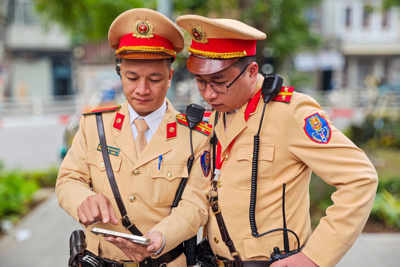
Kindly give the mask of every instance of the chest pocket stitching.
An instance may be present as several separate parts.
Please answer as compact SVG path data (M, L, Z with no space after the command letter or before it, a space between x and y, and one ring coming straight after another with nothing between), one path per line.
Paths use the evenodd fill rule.
M264 145L262 144L259 149L259 160L269 161L272 162L274 158L274 154L275 146L273 145ZM238 162L239 161L245 160L251 162L252 162L253 146L251 145L241 145L243 146L239 146L237 157Z

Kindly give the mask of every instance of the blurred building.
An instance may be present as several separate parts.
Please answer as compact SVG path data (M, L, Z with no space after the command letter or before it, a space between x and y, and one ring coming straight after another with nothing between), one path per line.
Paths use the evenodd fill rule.
M297 70L317 73L316 86L319 90L326 91L339 88L356 93L362 93L364 89L395 80L400 75L400 42L399 19L399 8L391 8L385 11L382 7L382 0L323 0L319 9L315 10L313 16L313 30L318 32L323 38L323 48L317 53L303 53L296 57L295 63Z
M40 23L39 18L33 10L33 4L31 0L6 0L1 3L2 16L5 22L0 32L2 56L0 56L1 60L0 67L6 75L1 76L4 80L4 87L0 94L10 99L14 102L19 102L22 106L29 105L32 98L41 99L54 99L60 96L66 96L74 93L72 79L72 48L69 39L69 35L55 25L49 25L45 27Z

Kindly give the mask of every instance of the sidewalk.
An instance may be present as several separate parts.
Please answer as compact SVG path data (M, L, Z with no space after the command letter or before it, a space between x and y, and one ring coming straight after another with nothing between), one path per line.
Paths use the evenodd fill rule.
M44 202L25 218L10 234L3 236L0 240L0 267L58 267L67 266L69 254L69 236L72 231L82 227L59 207L54 194ZM400 233L396 234L362 234L358 239L354 245L337 266L340 267L374 267L378 266L393 267L399 266L400 258L399 247L400 249ZM16 237L28 237L31 232L31 237L25 240L18 241Z

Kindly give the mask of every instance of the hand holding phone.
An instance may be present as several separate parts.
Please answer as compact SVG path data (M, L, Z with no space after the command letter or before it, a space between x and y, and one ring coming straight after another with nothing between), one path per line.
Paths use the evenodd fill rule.
M93 227L91 230L91 232L95 233L95 234L104 236L108 235L117 237L121 237L129 240L135 243L147 246L150 244L150 239L142 236L133 235L110 230Z

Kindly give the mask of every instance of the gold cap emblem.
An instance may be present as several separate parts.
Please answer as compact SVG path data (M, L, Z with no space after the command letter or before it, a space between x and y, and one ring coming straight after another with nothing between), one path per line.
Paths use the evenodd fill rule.
M192 39L193 40L197 42L205 44L205 43L209 43L208 42L205 31L200 27L196 27L196 28L191 27L190 30L191 35Z
M133 33L132 35L137 38L150 38L154 37L153 32L153 25L148 21L144 22L139 20L137 20L133 28Z

